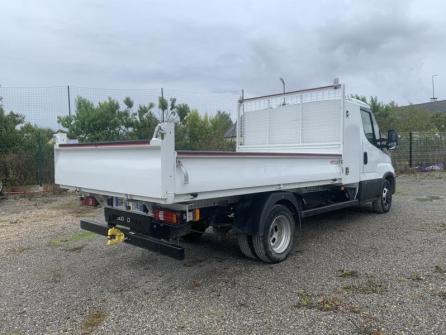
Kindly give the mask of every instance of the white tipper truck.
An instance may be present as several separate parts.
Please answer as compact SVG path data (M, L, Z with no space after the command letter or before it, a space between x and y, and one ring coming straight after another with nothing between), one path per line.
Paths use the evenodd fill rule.
M159 123L150 141L136 141L68 144L65 136L56 136L55 153L55 182L63 188L94 196L104 204L105 222L101 223L81 219L80 228L107 236L110 245L121 241L183 260L186 254L179 241L197 239L211 225L215 231L235 231L241 252L245 255L269 263L284 261L293 247L295 236L295 226L308 216L371 202L375 212L384 213L390 210L395 189L395 174L388 151L397 148L399 135L392 129L383 139L369 105L345 95L345 85L336 83L328 86L251 98L241 98L238 103L236 126L236 152L196 151L175 151L174 123Z

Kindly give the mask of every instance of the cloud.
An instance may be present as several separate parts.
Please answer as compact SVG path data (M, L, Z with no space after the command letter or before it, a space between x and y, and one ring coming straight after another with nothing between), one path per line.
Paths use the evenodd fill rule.
M240 2L235 0L204 2L196 0L184 1L54 1L43 2L21 1L8 2L2 5L3 18L0 24L0 62L1 84L17 86L41 86L67 84L98 87L126 87L157 88L162 87L204 92L236 92L243 88L251 94L265 94L280 90L279 77L284 77L290 90L331 82L334 77L340 77L352 93L375 95L384 101L394 100L400 103L426 101L430 94L430 75L438 72L437 90L440 97L446 98L446 46L444 33L446 25L442 14L446 8L445 3L430 1L323 1L301 2L285 0L279 2L266 0Z

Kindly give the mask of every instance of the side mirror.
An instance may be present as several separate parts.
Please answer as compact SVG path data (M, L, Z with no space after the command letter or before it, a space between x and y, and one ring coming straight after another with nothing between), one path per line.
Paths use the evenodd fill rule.
M392 130L388 130L387 143L387 149L389 150L393 150L397 148L398 148L398 132L397 134L396 130L390 129Z

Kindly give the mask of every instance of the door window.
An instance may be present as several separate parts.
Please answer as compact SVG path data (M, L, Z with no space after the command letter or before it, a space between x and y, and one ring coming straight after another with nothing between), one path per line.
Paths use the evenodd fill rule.
M360 109L363 126L364 132L366 137L370 143L379 148L381 148L380 142L381 140L380 132L378 126L374 117L372 113L369 111L361 109L361 111Z

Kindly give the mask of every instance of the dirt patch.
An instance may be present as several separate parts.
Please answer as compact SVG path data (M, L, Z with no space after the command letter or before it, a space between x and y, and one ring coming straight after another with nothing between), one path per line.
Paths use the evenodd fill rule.
M105 313L101 310L94 310L88 314L82 324L82 334L89 334L92 332L103 323L106 317Z

